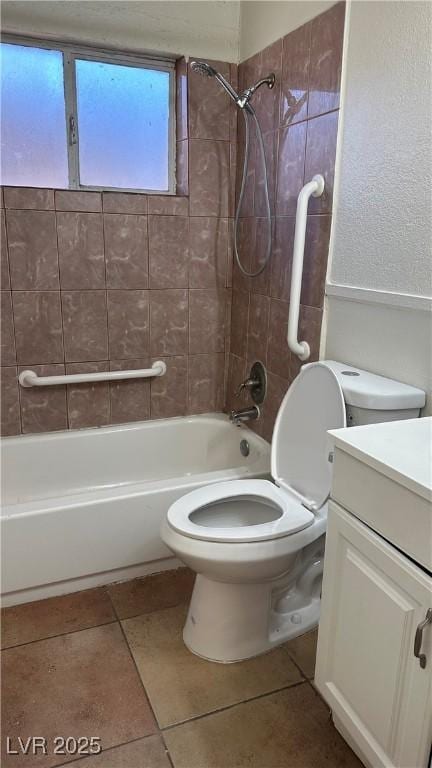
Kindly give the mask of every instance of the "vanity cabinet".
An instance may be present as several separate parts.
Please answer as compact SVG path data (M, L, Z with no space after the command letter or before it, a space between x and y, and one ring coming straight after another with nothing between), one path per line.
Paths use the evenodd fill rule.
M432 605L432 580L416 565L334 502L330 505L326 546L325 567L316 674L316 685L332 710L335 724L364 761L374 767L427 768L430 753L432 705L431 690L432 668L432 625L427 626L423 631L421 651L427 659L424 670L414 654L415 631Z
M402 422L339 430L331 433L334 449L334 470L328 519L315 683L331 709L335 725L366 766L378 768L431 768L432 711L432 527L431 481L432 477L431 450L432 420L416 419L421 423Z

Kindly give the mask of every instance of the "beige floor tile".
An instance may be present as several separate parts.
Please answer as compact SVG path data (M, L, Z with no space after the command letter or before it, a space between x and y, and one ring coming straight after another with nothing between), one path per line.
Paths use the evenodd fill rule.
M304 675L310 679L314 677L318 631L314 630L303 635L288 642L286 647L291 657L300 668Z
M288 689L176 727L164 732L164 737L175 768L361 768L361 763L339 735L331 722L327 708L308 683Z
M73 763L74 768L172 768L163 743L159 736L151 736L122 746L113 748L96 756L87 757Z
M96 626L117 620L105 588L97 588L75 593L2 609L1 616L1 643L4 648Z
M3 768L41 767L46 768L67 761L53 754L53 739L57 736L71 737L100 736L103 749L156 733L156 725L128 648L118 623L103 626L39 641L2 651L2 748L8 735L16 745L19 736L23 739L35 735L47 738L48 756L3 756L2 763Z
M191 718L300 681L301 676L283 646L269 653L248 661L226 665L209 662L196 657L183 644L182 633L187 607L181 606L137 617L122 622L127 638L159 724L163 727Z
M187 568L179 568L179 569L167 571L141 578L109 586L108 590L119 618L122 619L174 606L189 601L192 592L195 574Z

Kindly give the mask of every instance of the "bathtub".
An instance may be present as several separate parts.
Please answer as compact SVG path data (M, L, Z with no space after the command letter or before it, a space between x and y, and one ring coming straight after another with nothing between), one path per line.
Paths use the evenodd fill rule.
M110 427L6 438L2 442L2 604L9 605L65 593L161 570L178 565L159 537L160 526L169 506L180 496L204 484L245 477L267 477L270 470L270 448L266 442L245 427L236 427L223 415L216 414L144 422ZM249 442L250 454L244 458L239 448L243 438Z

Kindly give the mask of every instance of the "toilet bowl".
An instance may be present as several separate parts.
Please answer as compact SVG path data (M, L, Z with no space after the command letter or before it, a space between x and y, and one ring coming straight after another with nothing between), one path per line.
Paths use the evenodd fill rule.
M383 421L397 410L399 419L417 412L422 393L404 385L330 361L305 365L289 388L280 407L275 424L271 448L271 473L273 481L256 479L234 480L201 487L178 499L170 508L161 530L162 539L177 557L197 573L183 636L186 646L197 655L216 662L234 662L260 654L315 627L319 619L328 497L330 493L332 454L327 431L346 426L346 409L360 408L364 420L374 408L374 417ZM345 390L345 376L350 378Z
M320 590L331 466L328 460L327 430L345 425L345 406L341 387L335 374L325 365L317 363L304 366L285 396L276 421L271 452L271 468L274 481L252 479L224 482L200 488L180 498L170 508L162 528L162 538L181 560L198 573L183 635L187 647L196 654L215 661L232 662L256 655L316 625L319 617Z

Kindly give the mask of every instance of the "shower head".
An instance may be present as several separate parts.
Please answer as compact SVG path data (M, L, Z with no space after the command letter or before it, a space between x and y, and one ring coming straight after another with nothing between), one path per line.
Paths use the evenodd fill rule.
M217 75L217 73L215 69L211 67L208 63L201 61L191 61L191 69L201 75L205 77L213 77Z
M210 65L206 62L193 60L190 65L192 70L204 77L210 78L214 77L233 100L237 103L239 96L227 80L217 71Z

